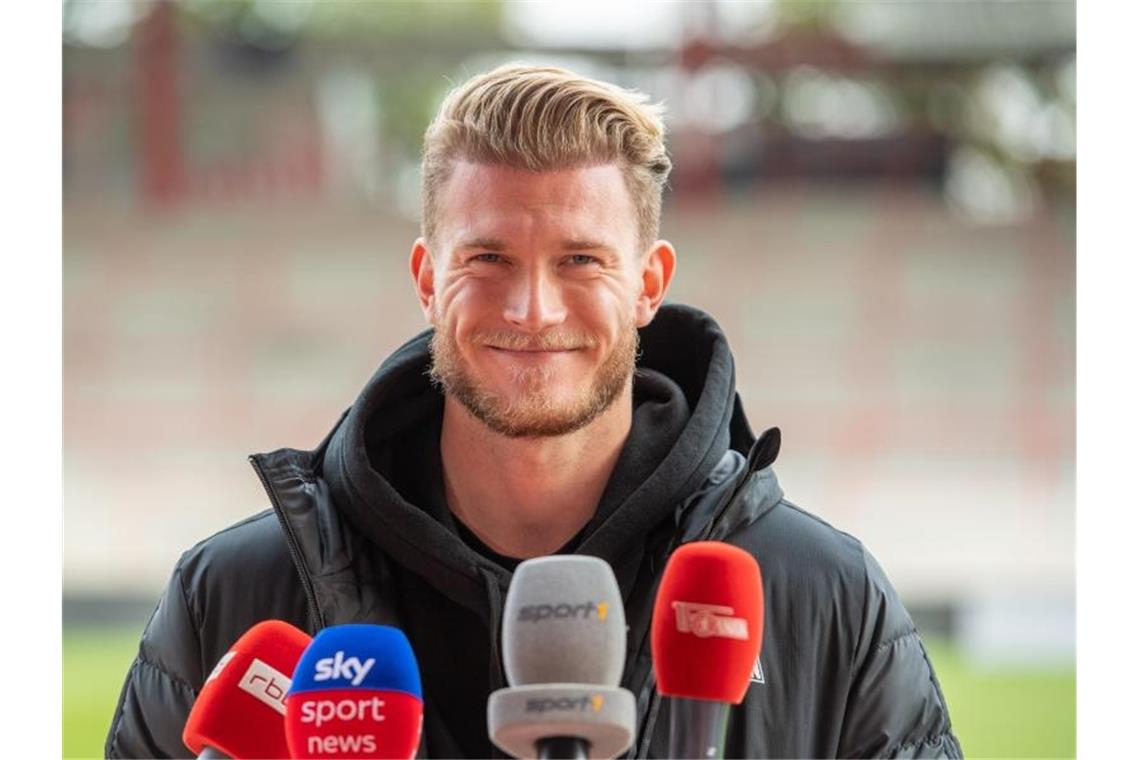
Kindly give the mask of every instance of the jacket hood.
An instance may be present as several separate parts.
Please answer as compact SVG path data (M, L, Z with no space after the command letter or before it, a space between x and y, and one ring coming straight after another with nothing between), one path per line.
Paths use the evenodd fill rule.
M428 380L430 329L401 346L379 368L329 438L321 472L339 509L355 527L394 561L421 576L456 602L485 615L489 596L495 596L509 584L510 572L468 547L450 527L418 505L408 502L395 486L386 464L414 429L436 423L443 411L443 396ZM706 480L730 447L746 455L754 440L734 388L734 364L725 335L710 315L689 306L666 304L640 333L640 353L635 381L654 392L676 422L668 427L672 441L656 442L663 457L647 477L620 490L616 503L599 512L584 530L576 552L601 557L613 566L624 594L628 594L642 556L646 533L674 514L678 504ZM622 467L622 461L638 452L623 450L614 473ZM602 503L616 488L612 477Z

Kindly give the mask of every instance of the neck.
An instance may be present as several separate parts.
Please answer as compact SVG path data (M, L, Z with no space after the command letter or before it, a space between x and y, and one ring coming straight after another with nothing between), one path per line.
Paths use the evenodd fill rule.
M447 501L453 514L494 551L510 557L527 558L551 554L563 546L581 530L593 515L632 426L632 382L611 406L583 428L563 436L531 438L510 438L494 432L450 396L446 397L440 443Z

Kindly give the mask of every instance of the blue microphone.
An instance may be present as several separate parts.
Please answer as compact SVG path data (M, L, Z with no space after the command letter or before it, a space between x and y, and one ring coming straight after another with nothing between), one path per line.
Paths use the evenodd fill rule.
M312 758L413 758L419 745L422 726L423 706L422 688L417 662L407 637L396 627L350 623L321 630L299 658L286 699L286 740L292 756Z

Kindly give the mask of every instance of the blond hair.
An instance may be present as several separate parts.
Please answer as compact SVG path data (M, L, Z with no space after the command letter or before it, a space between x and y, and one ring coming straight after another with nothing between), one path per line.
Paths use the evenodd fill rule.
M473 77L449 93L425 133L423 159L422 232L430 245L435 238L438 197L456 161L498 164L538 172L611 163L619 164L636 211L639 243L644 250L658 235L662 192L672 164L665 150L664 106L647 103L648 95L577 75L564 69L513 63Z

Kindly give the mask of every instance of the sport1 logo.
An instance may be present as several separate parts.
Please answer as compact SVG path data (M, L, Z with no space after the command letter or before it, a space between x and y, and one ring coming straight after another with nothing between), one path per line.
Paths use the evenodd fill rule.
M604 698L600 695L584 695L580 697L540 698L526 700L525 712L533 712L544 713L550 710L575 711L584 711L590 708L595 712L600 711L604 703Z
M562 603L554 604L542 604L526 605L520 608L518 618L519 622L539 622L546 619L576 619L581 615L583 619L587 619L594 615L600 621L604 621L608 613L608 603L603 601L599 602L588 601L581 604Z

